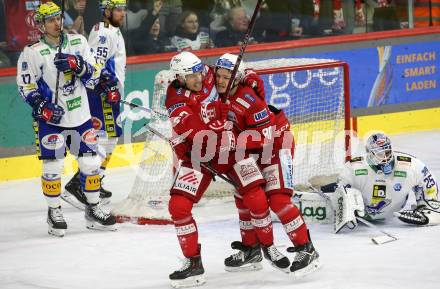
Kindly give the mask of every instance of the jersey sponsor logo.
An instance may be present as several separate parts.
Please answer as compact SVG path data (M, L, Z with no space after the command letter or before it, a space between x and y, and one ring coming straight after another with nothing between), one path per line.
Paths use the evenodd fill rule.
M102 121L98 118L96 117L92 117L92 125L95 130L101 130L103 126L103 125Z
M280 189L280 176L278 166L277 164L274 164L263 169L262 174L263 172L263 176L266 181L265 191L267 192L273 190Z
M101 44L105 44L106 40L106 37L102 35L100 35L99 38L98 42Z
M86 176L85 181L85 186L84 190L87 192L90 192L99 191L101 185L100 176L99 174L95 175L90 175Z
M181 95L183 90L182 88L179 88L176 92L177 95Z
M411 162L411 157L401 156L397 156L397 161L404 162Z
M59 179L54 180L50 180L43 178L42 179L42 188L43 192L46 196L53 197L59 196L61 192L61 180Z
M189 90L185 90L184 96L186 97L190 97L191 93L191 91Z
M72 46L81 44L81 39L79 38L75 39L73 39L70 41L70 45L72 45Z
M22 69L21 67L22 71L26 71L28 68L28 63L25 61L23 61L22 64Z
M246 101L241 98L237 98L236 101L247 109L251 108L250 107L250 104L246 102Z
M256 101L254 97L249 94L246 93L244 96L248 101L249 99L249 101L254 103Z
M46 49L41 50L40 53L42 56L49 55L50 54L50 50L46 48Z
M47 149L50 150L56 150L61 148L64 144L64 136L61 134L50 134L45 136L44 136L41 141L42 146Z
M304 222L301 216L298 216L297 218L286 224L284 224L285 231L289 234L292 233L302 225L304 224Z
M168 115L171 115L176 109L185 105L185 103L176 103L169 107L167 111L168 111Z
M270 215L269 213L266 217L259 219L252 218L251 221L251 222L254 227L261 228L265 228L269 226L272 226L272 220Z
M366 169L356 169L355 171L355 175L357 176L362 175L368 175L368 170Z
M179 190L190 194L194 196L198 195L197 194L197 191L201 182L203 176L202 173L186 167L182 167L179 172L178 176L173 187Z
M398 170L394 171L394 176L397 177L402 177L406 178L407 176L407 172L403 171L396 171Z
M402 187L403 186L399 183L395 183L393 187L395 191L401 191Z
M194 224L195 223L192 223L187 225L181 226L176 226L176 232L177 236L182 236L190 234L196 232L197 230Z
M71 111L80 107L81 105L81 97L76 97L76 98L66 101L68 111Z
M254 114L254 120L256 121L260 121L265 119L269 116L268 112L266 108L264 108L264 109Z
M363 160L363 158L361 157L357 157L353 158L349 161L352 162L359 162Z
M93 145L97 143L97 136L96 131L92 128L87 130L81 135L81 139L85 144L92 145Z
M241 186L245 187L247 185L252 183L252 182L264 179L254 159L250 158L248 158L237 163L233 166L236 173L241 183Z
M378 203L381 199L385 199L386 195L386 186L384 185L374 185L373 188L373 203Z
M375 204L367 205L365 206L365 210L367 214L373 216L379 214L383 212L384 208L391 204L391 200L387 199L384 199Z

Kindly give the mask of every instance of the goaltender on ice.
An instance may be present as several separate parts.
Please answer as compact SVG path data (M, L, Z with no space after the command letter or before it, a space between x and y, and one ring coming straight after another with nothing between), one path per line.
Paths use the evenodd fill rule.
M381 133L370 135L367 141L365 155L354 158L346 164L337 184L331 183L320 187L323 192L334 192L332 199L335 210L335 233L346 227L353 229L357 225L356 216L362 216L366 219L372 221L388 219L393 215L403 222L416 225L440 225L440 203L438 199L438 186L435 178L425 164L420 160L408 154L392 150L391 141L387 136ZM404 209L411 193L415 193L416 205L409 209Z

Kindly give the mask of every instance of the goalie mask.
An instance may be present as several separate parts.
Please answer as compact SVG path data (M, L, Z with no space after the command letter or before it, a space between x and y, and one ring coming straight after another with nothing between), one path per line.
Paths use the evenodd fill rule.
M390 139L386 135L379 133L370 136L367 141L366 147L367 159L371 165L375 166L379 170L383 171L384 174L390 174L393 169L394 161Z

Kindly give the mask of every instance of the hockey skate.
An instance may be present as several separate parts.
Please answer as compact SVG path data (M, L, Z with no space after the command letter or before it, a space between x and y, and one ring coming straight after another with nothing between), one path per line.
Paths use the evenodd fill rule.
M48 207L48 212L47 218L48 228L48 234L58 237L63 237L65 234L65 230L67 229L67 225L64 219L61 207L55 208Z
M81 186L79 174L79 170L65 186L65 190L62 192L61 197L64 201L68 203L74 207L81 210L85 210L85 208L87 204L86 197L83 192Z
M200 252L199 255L192 257L184 259L183 266L179 269L170 274L169 277L171 281L171 286L174 288L182 288L200 286L206 282L204 278L204 270L202 262Z
M315 249L311 241L303 245L295 247L290 247L286 250L291 253L296 253L296 254L290 268L291 276L296 279L303 277L319 269L321 265L319 259L319 254Z
M289 266L290 266L290 262L288 258L281 253L275 246L276 245L272 245L267 247L262 245L262 249L264 254L265 259L266 259L270 262L272 266L281 271L285 273L290 273Z
M243 244L239 241L235 241L231 243L231 249L240 250L236 253L230 256L224 260L225 267L225 271L232 272L251 271L255 271L263 269L261 264L262 258L261 249L259 244L252 246L247 246Z
M116 222L115 217L108 213L104 212L99 204L94 204L86 206L85 214L85 218L87 223L86 227L89 229L108 231L116 231L117 229L115 225Z

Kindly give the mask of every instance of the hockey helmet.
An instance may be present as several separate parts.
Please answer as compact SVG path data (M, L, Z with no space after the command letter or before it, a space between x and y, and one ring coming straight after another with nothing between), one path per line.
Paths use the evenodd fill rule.
M385 135L381 133L377 133L370 136L367 141L366 147L367 159L371 165L375 166L386 174L390 174L392 172L394 161L391 143L390 139Z
M37 7L35 15L35 20L37 23L41 23L45 20L56 16L61 15L61 11L60 7L53 2L46 2L48 3L41 4Z
M111 10L115 8L126 8L127 6L126 0L100 0L99 3L99 7L103 13L105 9L107 9Z
M170 68L175 75L185 76L191 74L201 72L203 71L204 66L201 60L197 56L190 52L184 51L172 57L170 64Z
M216 62L215 67L216 69L221 68L229 70L232 72L237 61L238 57L239 56L232 54L228 53L224 53ZM239 65L235 79L241 80L245 73L245 64L242 60Z

